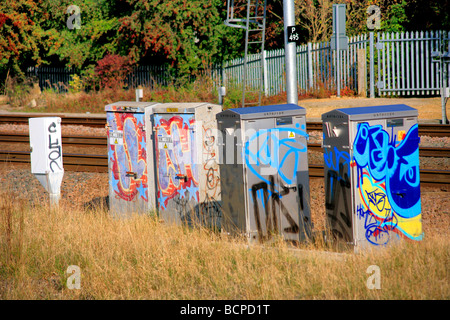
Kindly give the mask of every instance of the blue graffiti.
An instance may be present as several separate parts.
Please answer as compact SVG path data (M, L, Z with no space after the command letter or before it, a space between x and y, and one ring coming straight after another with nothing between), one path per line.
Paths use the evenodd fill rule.
M365 235L367 240L372 244L377 245L384 245L388 243L390 239L390 231L396 229L398 222L397 218L393 215L391 209L385 218L381 218L376 216L369 210L364 210L363 206L359 205L357 209L357 217L360 219L364 219L364 227L366 231Z
M339 171L339 165L342 159L344 165L348 165L348 171L350 171L350 160L351 158L349 153L344 151L339 151L335 146L333 151L329 151L326 149L324 149L324 162L327 167L335 171Z
M339 168L341 163L345 166L347 166L347 172L350 172L350 169L351 157L349 153L345 151L341 151L336 148L338 147L334 147L333 151L331 150L327 150L327 148L324 148L324 163L328 168L337 172L339 172Z
M396 138L389 139L389 134L385 131L381 125L369 126L368 122L358 124L357 135L354 142L354 159L358 167L358 176L360 176L363 168L367 169L371 177L376 181L380 181L384 180L386 185L386 194L393 210L400 216L406 218L411 218L419 215L421 211L420 190L419 163L419 149L418 124L414 124L397 147L396 144Z
M272 129L262 129L257 132L245 143L244 150L244 156L247 166L252 173L264 182L269 183L267 175L263 175L258 169L264 166L270 166L269 171L272 169L274 173L278 173L279 178L287 184L295 184L297 175L299 160L302 153L306 154L307 150L307 144L301 142L297 139L288 138L282 139L279 138L282 132L295 133L293 134L308 138L307 132L298 128L274 128ZM284 166L285 162L292 159L294 166ZM279 152L282 148L286 150L284 153ZM293 171L287 171L289 167Z

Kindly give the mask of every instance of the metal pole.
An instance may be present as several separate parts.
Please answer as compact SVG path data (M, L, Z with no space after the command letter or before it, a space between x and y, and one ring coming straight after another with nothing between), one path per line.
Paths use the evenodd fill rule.
M369 33L370 37L369 46L370 46L369 51L370 49L370 98L375 98L375 85L374 87L375 81L374 61L374 33L372 32Z
M442 31L440 34L440 39L441 43L440 50L442 54L441 56L440 63L441 86L441 100L442 120L442 124L448 124L448 121L446 111L446 99L445 95L446 83L447 74L446 72L447 68L443 55L445 51L445 38ZM449 51L450 49L450 48L448 48ZM450 47L450 43L449 46Z
M445 93L446 85L446 76L447 78L446 69L446 65L443 60L445 58L441 58L440 64L441 66L441 98L442 118L442 124L448 124L448 121L446 111L446 97Z
M135 91L136 95L136 102L140 102L143 97L143 89L140 85Z
M287 103L298 104L297 79L296 52L296 43L294 42L289 43L287 36L287 26L295 26L295 21L294 0L283 0L284 29L285 51L286 77L286 81Z
M335 18L333 22L335 25L335 29L336 33L335 37L336 45L335 47L336 51L336 63L337 61L336 68L336 74L337 82L336 80L337 90L337 97L340 97L340 61L341 63L340 57L341 59L340 52L340 45L339 47L340 41L340 33L338 19L337 20L338 15L338 11L337 7L332 7L336 9L335 10L336 14L335 13Z
M308 75L309 89L313 89L313 72L312 53L312 44L313 43L309 42L307 44L307 49L308 67Z
M267 62L267 54L265 49L263 52L263 76L264 92L265 96L267 96L269 95L268 88L268 79Z

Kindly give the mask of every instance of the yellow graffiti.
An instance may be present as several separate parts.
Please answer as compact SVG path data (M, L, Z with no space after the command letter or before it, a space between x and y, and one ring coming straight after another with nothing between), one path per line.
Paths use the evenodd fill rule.
M359 188L359 195L365 211L369 210L380 223L380 225L384 223L395 232L408 238L416 238L422 236L422 231L421 214L412 218L402 218L393 211L391 205L387 196L384 181L378 182L373 179L366 170L363 170L363 174L361 176Z

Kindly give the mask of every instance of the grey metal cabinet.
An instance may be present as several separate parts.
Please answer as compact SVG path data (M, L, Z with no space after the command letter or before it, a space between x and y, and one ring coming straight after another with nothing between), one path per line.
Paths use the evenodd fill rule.
M326 217L328 227L335 237L354 245L356 250L367 247L387 244L405 238L416 240L422 239L419 156L418 115L417 110L405 105L389 105L368 107L336 109L322 115L323 127L324 170Z
M104 106L107 115L108 137L109 184L109 200L111 214L125 216L134 213L156 213L165 221L177 223L185 222L192 223L196 222L208 227L220 228L221 208L221 190L218 159L216 114L223 110L220 105L205 103L177 103L135 102L121 101Z
M222 193L223 228L232 234L243 233L247 235L250 241L263 241L269 239L275 234L281 234L284 239L294 241L302 241L311 236L309 181L307 151L307 141L305 109L293 104L264 106L230 109L217 114L218 128L220 132L220 169Z
M215 115L223 109L219 104L201 103L167 103L158 105L149 110L146 120L148 128L152 128L149 140L154 157L152 172L154 172L153 179L155 188L154 193L160 217L167 222L182 223L199 223L208 227L220 228L221 208L220 200L221 194L217 144L216 143L217 125Z
M149 165L151 165L153 160L151 150L147 150L147 144L148 138L145 127L145 113L159 103L153 102L137 102L119 101L105 106L107 125L108 149L109 201L110 211L113 215L124 216L134 213L140 214L155 210L156 208L152 190L152 180L149 181ZM150 177L153 175L150 170Z

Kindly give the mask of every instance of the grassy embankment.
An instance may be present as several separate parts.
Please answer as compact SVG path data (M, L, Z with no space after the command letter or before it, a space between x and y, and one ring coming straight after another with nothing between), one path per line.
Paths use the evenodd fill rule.
M346 253L325 253L329 248L320 243L306 245L299 250L292 250L280 240L266 246L247 246L243 239L231 239L201 228L188 228L165 224L150 216L134 216L127 219L114 219L102 208L87 210L60 206L59 210L51 210L45 205L31 206L4 192L0 197L0 299L449 299L448 267L449 263L450 245L448 238L438 235L428 235L423 241L415 243L405 242L395 246L362 254ZM369 290L366 285L370 274L366 272L370 265L379 266L381 274L381 290ZM72 265L79 266L81 271L81 289L68 289L67 284L68 277L67 268Z
M8 82L6 90L8 104L15 110L25 112L53 112L82 113L88 112L93 113L104 113L104 105L118 101L135 101L135 90L123 88L107 88L97 91L86 92L79 87L75 89L70 86L66 88L68 93L58 93L58 90L47 89L41 92L36 83L32 84L31 79L23 84L18 84L13 81ZM218 103L218 91L210 77L202 76L192 83L174 84L166 86L143 87L144 96L143 101L153 101L162 103L173 102L203 102ZM242 107L242 90L240 86L229 85L223 103L224 109ZM334 93L324 87L322 83L316 88L307 93L299 92L299 99L310 98L322 98L329 97ZM286 103L286 91L273 96L263 96L260 104L264 105ZM246 102L259 100L255 95L247 94ZM343 92L350 96L355 94L350 90ZM65 87L61 83L58 87Z

